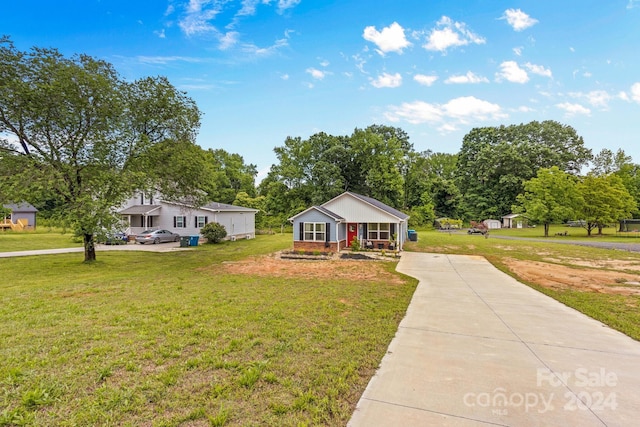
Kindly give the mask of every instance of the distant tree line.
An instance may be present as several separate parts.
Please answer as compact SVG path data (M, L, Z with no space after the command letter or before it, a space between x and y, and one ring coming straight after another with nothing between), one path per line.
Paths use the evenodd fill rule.
M95 260L94 237L97 231L114 226L115 209L135 191L159 191L165 199L187 201L197 206L212 200L259 209L256 221L257 228L278 227L288 223L288 218L314 204L320 204L347 190L372 197L411 215L412 225L432 224L435 219L444 217L467 221L498 218L515 210L526 214L532 221L543 224L570 219L585 219L589 233L613 221L637 214L640 197L640 168L622 151L605 150L594 156L574 129L551 120L510 126L473 128L464 138L458 154L416 152L405 131L397 127L374 125L338 137L320 131L308 138L290 137L274 149L277 159L266 177L256 186L257 166L245 163L242 156L219 149L203 149L195 143L202 116L194 101L163 77L147 77L132 82L122 79L110 63L84 55L66 57L54 49L34 48L26 52L18 50L7 36L0 40L0 202L28 201L84 238L86 261ZM586 176L579 175L588 164L593 166Z

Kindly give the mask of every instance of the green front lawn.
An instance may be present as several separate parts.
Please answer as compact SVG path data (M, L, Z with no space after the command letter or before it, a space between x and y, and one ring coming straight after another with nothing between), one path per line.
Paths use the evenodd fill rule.
M304 273L304 266L287 276L274 277L234 272L233 267L249 257L272 253L291 246L290 233L200 247L173 253L123 252L98 252L98 261L86 265L78 254L0 259L0 416L0 425L139 425L162 426L193 425L345 425L386 350L406 310L417 282L398 279L393 262L363 264L363 270L380 265L384 273L377 279L314 277ZM326 261L326 269L340 269Z
M74 237L73 233L59 229L52 229L43 227L34 231L0 231L0 252L8 252L59 248L78 247L82 247L82 240L78 238Z

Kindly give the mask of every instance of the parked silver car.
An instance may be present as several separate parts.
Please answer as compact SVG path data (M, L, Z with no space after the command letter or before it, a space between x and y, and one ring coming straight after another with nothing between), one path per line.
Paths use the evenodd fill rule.
M180 241L180 235L167 230L146 230L136 236L135 241L140 244L149 243L153 243L155 244L167 242L176 242Z

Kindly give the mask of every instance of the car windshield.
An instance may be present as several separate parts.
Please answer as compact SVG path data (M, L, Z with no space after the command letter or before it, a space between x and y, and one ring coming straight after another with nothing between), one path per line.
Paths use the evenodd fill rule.
M153 232L153 230L146 230L141 233L139 234L152 234Z

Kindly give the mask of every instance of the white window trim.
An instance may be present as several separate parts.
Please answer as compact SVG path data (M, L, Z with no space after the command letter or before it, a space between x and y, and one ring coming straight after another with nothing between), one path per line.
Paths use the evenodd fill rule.
M304 222L304 235L302 236L304 241L326 242L326 223L322 222ZM311 230L308 230L306 226L311 225ZM307 235L310 235L314 238L308 238ZM321 234L321 239L316 238Z
M175 216L176 229L177 228L187 228L187 220L186 216Z
M367 239L370 240L386 240L384 241L390 240L391 236L391 223L367 223ZM375 229L371 226L375 225ZM382 226L386 226L384 230Z
M207 216L201 215L197 216L196 217L196 226L197 228L201 228L205 226L207 223ZM200 221L201 220L203 221Z

